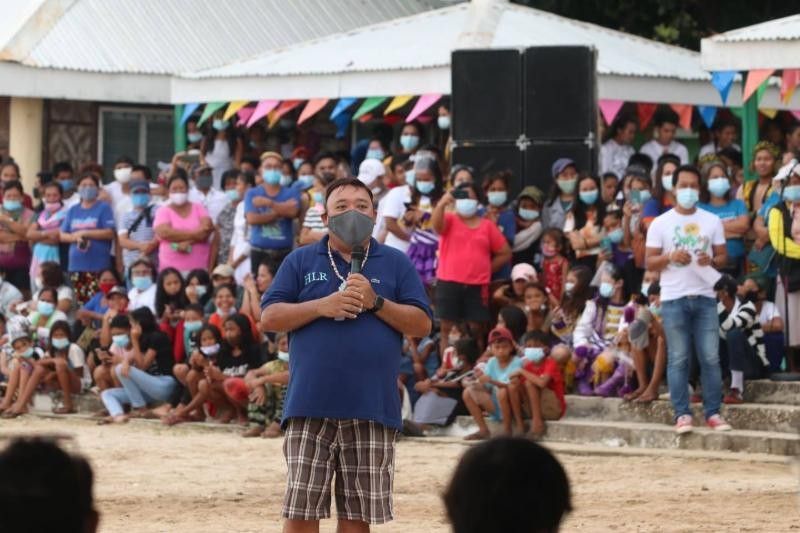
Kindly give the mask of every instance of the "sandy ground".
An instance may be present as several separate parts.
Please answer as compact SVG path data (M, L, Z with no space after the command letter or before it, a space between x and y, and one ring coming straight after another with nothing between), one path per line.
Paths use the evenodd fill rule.
M140 422L118 427L96 426L87 420L25 418L0 422L0 447L11 434L72 434L67 448L88 455L95 470L97 505L102 514L101 532L279 532L285 469L280 440L243 439L237 435L187 427L167 428ZM560 452L557 457L564 463L573 486L575 510L564 524L563 531L646 531L683 532L756 531L775 532L800 530L797 469L787 463L664 456L651 457L582 455ZM455 441L406 440L399 443L395 493L396 522L373 529L378 532L449 532L439 497L465 445ZM320 530L334 532L335 524L329 520Z

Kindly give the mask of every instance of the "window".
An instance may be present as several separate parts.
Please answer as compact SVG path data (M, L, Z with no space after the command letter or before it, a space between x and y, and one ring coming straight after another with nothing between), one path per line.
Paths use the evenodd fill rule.
M147 165L156 176L158 161L170 162L174 152L173 123L173 113L171 109L101 107L99 125L99 160L104 168L106 179L112 178L114 162L122 155L127 155L139 163Z

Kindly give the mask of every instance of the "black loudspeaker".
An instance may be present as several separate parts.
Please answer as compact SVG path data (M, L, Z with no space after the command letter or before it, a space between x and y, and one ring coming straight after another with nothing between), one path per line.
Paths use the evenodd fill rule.
M532 140L556 140L593 138L597 125L596 54L592 48L576 46L527 48L523 56L524 72L524 129L526 136Z
M486 176L496 172L509 170L513 175L515 182L510 184L510 195L516 195L524 185L523 180L523 153L517 145L512 143L483 143L479 144L471 144L455 145L452 149L452 165L462 164L472 167L475 172L475 177L480 186Z
M523 111L522 89L523 85L522 68L522 55L519 50L487 49L485 50L460 50L452 52L451 65L452 89L452 133L454 141L516 141L522 133Z
M528 145L524 153L524 185L534 185L540 188L543 192L547 192L553 183L552 165L558 158L569 158L574 160L579 170L596 173L598 155L594 145L590 146L584 141L535 141Z

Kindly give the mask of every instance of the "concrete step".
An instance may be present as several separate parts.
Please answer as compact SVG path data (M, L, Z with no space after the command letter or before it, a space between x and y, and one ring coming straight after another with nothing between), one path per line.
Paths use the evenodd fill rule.
M746 381L744 397L746 401L757 403L782 404L800 406L800 381L782 381L760 380L754 380L750 381Z
M647 404L632 402L626 402L619 398L605 398L568 395L567 400L567 419L590 419L617 422L633 422L663 424L671 424L673 420L672 406L669 401L660 400ZM723 405L721 413L734 428L744 430L796 433L800 432L800 405L791 405L756 403L748 403L739 405ZM704 419L701 404L692 404L696 425L703 425Z

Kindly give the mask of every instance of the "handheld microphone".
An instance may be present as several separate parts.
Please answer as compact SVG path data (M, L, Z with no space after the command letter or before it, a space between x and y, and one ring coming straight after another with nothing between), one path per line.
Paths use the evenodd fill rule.
M354 246L351 255L351 267L350 274L356 274L360 273L365 259L365 251L364 247L360 246Z

